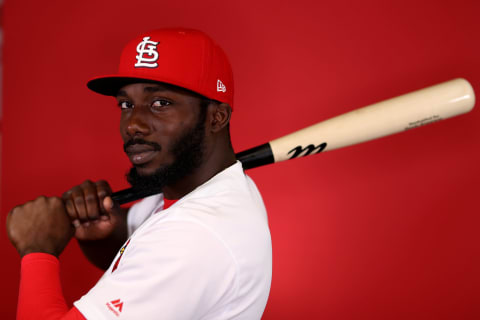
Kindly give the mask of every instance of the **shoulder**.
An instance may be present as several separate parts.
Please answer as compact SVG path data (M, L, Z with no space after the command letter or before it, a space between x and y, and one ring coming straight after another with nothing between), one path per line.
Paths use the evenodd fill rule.
M147 260L151 263L157 263L160 265L165 266L167 262L177 266L181 265L196 268L204 266L211 266L213 260L215 266L220 269L235 269L235 260L231 252L221 238L202 224L192 221L178 219L162 221L143 228L132 237L130 247L126 253L129 259L139 260L137 261Z
M130 235L141 225L145 222L158 207L162 205L163 201L163 194L158 194L143 199L139 202L135 203L128 211L127 219L128 233Z
M179 205L183 204L192 203L199 204L203 202L207 204L214 202L218 209L224 206L230 209L236 207L243 208L252 206L257 207L260 211L265 211L262 198L258 189L252 179L244 173L241 163L238 160L235 164L224 170L216 175L185 197L179 201Z

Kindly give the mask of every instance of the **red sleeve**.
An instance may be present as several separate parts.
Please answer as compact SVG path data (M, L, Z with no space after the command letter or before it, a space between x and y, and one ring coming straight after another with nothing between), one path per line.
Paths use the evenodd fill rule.
M61 287L59 272L59 261L55 256L43 253L32 253L23 257L21 263L21 273L17 314L17 320L38 319L42 319L49 320L53 319L72 320L85 320L82 314L74 307L69 311L64 298Z

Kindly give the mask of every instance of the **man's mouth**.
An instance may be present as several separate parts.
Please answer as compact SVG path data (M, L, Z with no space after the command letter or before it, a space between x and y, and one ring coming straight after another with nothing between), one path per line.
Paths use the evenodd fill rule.
M147 163L153 159L159 150L153 146L146 144L131 144L124 149L132 164L137 166Z

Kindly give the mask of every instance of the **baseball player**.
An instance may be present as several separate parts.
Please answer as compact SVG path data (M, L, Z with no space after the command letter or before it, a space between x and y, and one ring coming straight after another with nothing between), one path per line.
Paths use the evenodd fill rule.
M41 197L14 208L7 217L8 236L22 258L17 319L260 319L267 301L271 280L271 242L265 207L254 182L244 173L241 163L236 160L230 141L229 124L233 103L233 76L228 60L221 48L202 32L185 29L162 29L143 34L126 45L121 55L118 74L94 78L87 83L90 90L116 98L121 115L120 128L125 151L133 166L127 176L130 183L137 188L161 187L162 193L145 199L131 207L128 213L110 198L111 190L106 181L86 182L66 192L62 197ZM89 261L106 270L97 284L68 310L61 291L58 257L71 238L75 237Z

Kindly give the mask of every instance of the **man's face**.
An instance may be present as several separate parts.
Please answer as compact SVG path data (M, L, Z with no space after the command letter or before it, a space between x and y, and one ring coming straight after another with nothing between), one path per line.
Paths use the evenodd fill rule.
M121 112L120 130L124 144L124 148L133 166L126 178L134 187L150 187L154 185L160 187L174 183L190 174L201 164L203 155L205 131L204 127L206 114L205 109L200 107L201 98L187 91L159 83L134 83L121 88L116 96Z

